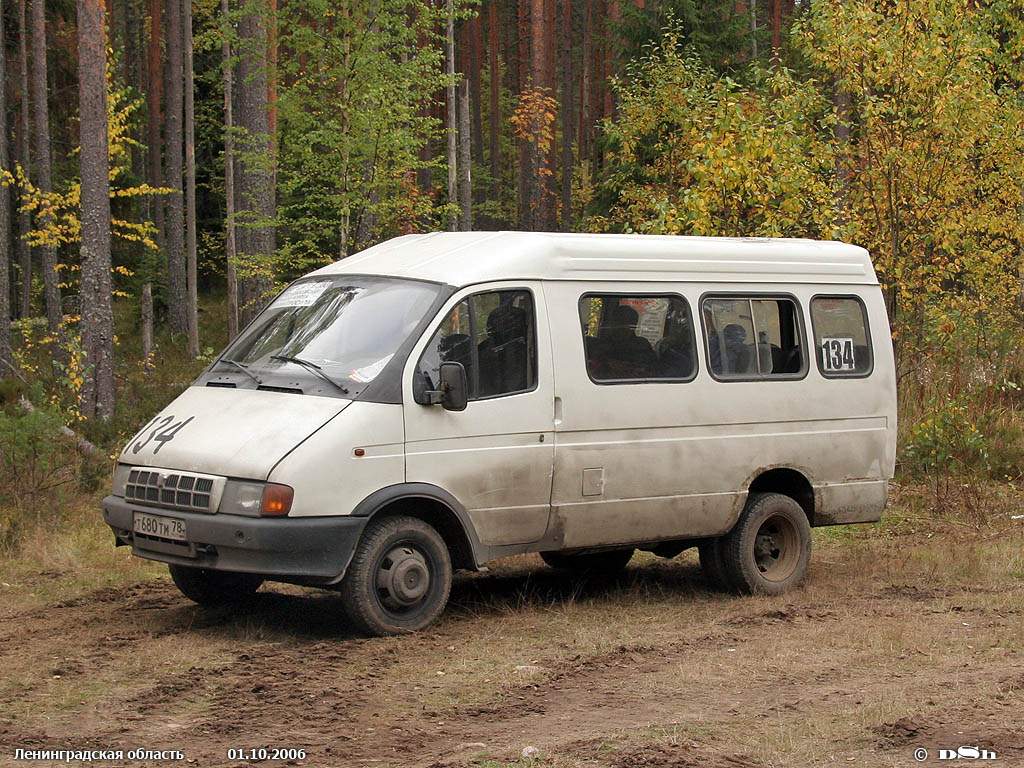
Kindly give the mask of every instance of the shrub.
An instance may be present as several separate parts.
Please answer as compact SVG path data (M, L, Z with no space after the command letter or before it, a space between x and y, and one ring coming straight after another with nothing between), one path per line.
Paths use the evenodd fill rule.
M29 524L52 520L59 515L65 491L75 489L82 462L71 442L61 433L62 419L54 410L42 408L29 412L14 404L9 403L0 410L0 548L10 547Z
M989 466L988 441L972 418L970 403L964 398L933 403L931 411L910 428L903 454L904 468L912 474L930 476L950 473L967 474L980 470L987 473Z

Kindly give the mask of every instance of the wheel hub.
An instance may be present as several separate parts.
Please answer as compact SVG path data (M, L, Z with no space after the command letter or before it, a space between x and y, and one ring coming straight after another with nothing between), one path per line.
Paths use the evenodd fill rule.
M759 567L762 571L767 569L771 564L779 559L781 553L781 549L777 544L774 535L770 534L759 534L756 539L755 546L755 556L758 562Z
M757 569L769 580L781 580L789 577L798 562L798 537L795 528L789 519L779 516L774 516L763 523L755 536L754 545L754 558Z
M385 603L389 603L393 607L409 607L421 600L429 590L431 582L430 572L425 558L419 551L407 546L402 546L391 549L382 560L378 572L377 584Z

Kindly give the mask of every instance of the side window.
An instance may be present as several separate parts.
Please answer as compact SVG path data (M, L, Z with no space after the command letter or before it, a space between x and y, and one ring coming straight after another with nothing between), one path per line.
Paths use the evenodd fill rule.
M721 379L788 378L799 376L805 369L805 356L803 352L798 308L795 302L789 298L735 297L707 297L702 303L709 367L714 376Z
M531 293L513 290L480 293L460 302L443 321L426 347L419 361L414 388L416 392L437 389L439 365L443 362L459 362L466 368L470 400L492 397L530 390L536 385L536 355L535 316Z
M695 338L689 306L682 297L651 295L587 295L580 299L579 310L585 348L588 375L595 383L692 379L696 372Z
M864 376L872 371L872 353L865 309L861 301L854 297L815 297L811 303L811 316L819 369L824 377Z

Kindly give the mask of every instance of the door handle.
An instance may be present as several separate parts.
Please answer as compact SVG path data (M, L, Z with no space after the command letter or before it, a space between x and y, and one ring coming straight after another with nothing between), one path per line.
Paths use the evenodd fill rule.
M557 395L554 399L554 424L557 426L562 423L563 413L563 409L562 398Z

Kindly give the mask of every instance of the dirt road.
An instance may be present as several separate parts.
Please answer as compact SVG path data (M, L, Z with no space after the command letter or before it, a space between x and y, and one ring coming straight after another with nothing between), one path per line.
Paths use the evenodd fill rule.
M458 767L541 766L632 768L845 765L886 766L919 765L913 751L923 747L937 766L938 749L974 744L996 751L999 765L1024 764L1024 537L966 540L951 537L924 543L882 538L819 540L809 586L783 598L734 598L708 591L691 554L670 562L638 557L623 576L581 582L556 576L533 558L521 558L489 573L459 578L450 608L440 625L416 636L368 640L350 636L333 595L269 584L243 612L206 612L191 606L162 576L84 593L70 599L0 608L0 765L17 765L15 749L182 749L189 764L205 766L249 765L255 762L229 758L228 749L303 748L307 759L262 765ZM44 573L7 586L9 594L31 592L62 576ZM538 750L534 759L520 758L527 746Z

